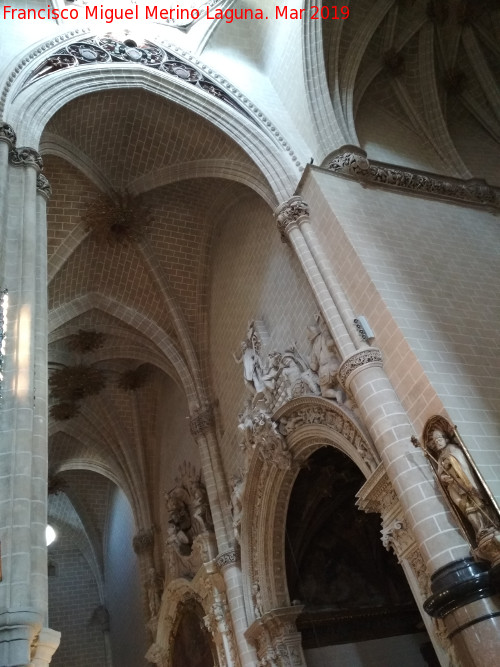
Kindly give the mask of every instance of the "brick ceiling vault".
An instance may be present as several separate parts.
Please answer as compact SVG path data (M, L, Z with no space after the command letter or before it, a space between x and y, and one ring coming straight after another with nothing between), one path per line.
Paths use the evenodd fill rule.
M62 107L50 120L41 139L46 174L54 191L48 206L49 360L51 371L78 365L90 366L103 374L105 386L99 394L77 401L77 414L69 419L50 419L50 473L56 476L61 470L88 469L102 473L123 487L135 511L138 525L151 526L151 496L161 497L155 474L160 459L158 451L164 426L164 404L173 385L184 395L193 410L210 396L207 320L211 245L222 212L235 201L261 195L270 203L268 182L244 151L231 139L207 121L165 99L143 91L118 89L82 96ZM88 208L100 195L127 192L141 195L144 215L139 239L122 243L111 242L88 228L83 218ZM74 351L70 343L80 331L96 331L104 336L101 346L89 352ZM123 377L138 369L143 373L142 384L132 391L122 388ZM52 406L60 401L52 396Z
M463 133L483 133L498 143L500 139L500 52L498 37L500 30L500 8L495 0L358 0L351 4L349 21L322 21L323 33L322 37L328 83L339 126L346 128L345 133L351 143L358 144L358 113L364 108L381 107L390 117L418 135L420 141L435 153L438 170L462 178L472 177L466 155L461 153L461 143L450 121L463 118Z

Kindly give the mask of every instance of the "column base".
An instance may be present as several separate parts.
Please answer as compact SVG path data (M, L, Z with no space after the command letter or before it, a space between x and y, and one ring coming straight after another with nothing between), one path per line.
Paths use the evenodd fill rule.
M61 633L42 626L42 615L32 610L9 610L0 612L0 666L5 667L44 667L50 663L52 657L60 642Z

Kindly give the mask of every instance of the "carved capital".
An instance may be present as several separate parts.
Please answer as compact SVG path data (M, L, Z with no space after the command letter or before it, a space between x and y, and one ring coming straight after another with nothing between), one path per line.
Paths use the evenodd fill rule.
M0 141L4 141L4 142L8 143L11 149L15 147L16 141L16 135L12 127L8 124L4 122L0 122Z
M190 421L190 429L194 438L207 433L215 424L215 420L213 411L211 407L207 407L201 409L191 416Z
M134 552L139 555L147 551L152 549L154 544L154 531L153 527L149 528L149 529L141 531L134 536L132 541Z
M37 176L37 182L36 186L38 192L48 200L52 196L52 191L50 183L44 174L39 173Z
M235 564L239 562L240 557L239 550L235 549L231 549L219 554L216 558L216 563L217 567L221 570L226 567Z
M343 361L338 372L338 378L340 383L347 392L352 378L360 369L368 367L382 367L382 354L378 348L368 348L355 353Z
M370 171L370 164L367 158L366 152L357 146L350 145L346 145L329 155L327 161L326 168L334 172L340 173L354 177L365 177L369 175Z
M299 196L295 196L278 206L274 213L278 230L284 242L293 228L297 228L302 222L309 220L309 205Z
M14 166L24 166L22 167L30 166L34 167L37 171L41 171L43 168L43 163L42 158L37 151L29 147L12 148L9 154L9 162Z
M303 609L303 605L272 610L257 618L245 633L245 637L256 647L260 665L282 665L283 667L304 666L305 662L301 644L301 636L296 627L296 620Z

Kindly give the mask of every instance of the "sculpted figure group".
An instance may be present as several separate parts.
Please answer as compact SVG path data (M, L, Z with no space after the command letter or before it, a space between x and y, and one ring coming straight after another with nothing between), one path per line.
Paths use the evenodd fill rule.
M235 360L243 365L244 380L251 396L251 406L262 404L268 412L274 411L281 403L306 394L320 395L341 404L345 399L337 377L341 360L335 343L322 318L318 315L316 325L308 327L308 338L311 346L309 360L304 359L295 346L290 347L282 353L273 351L267 355L267 359L263 359L261 353L261 342L255 322L250 322L245 339L241 344L241 351L239 356L234 355Z

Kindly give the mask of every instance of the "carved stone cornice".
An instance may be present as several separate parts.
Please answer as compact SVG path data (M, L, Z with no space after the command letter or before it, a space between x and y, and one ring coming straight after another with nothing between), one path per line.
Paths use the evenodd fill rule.
M357 146L346 145L331 153L323 163L323 167L341 176L352 178L377 186L381 186L400 191L404 191L423 196L500 209L500 189L492 186L482 179L463 180L434 174L406 167L400 167L373 160L368 160L366 152Z
M37 182L36 186L38 192L48 200L51 198L52 192L51 186L49 181L44 174L39 173L37 176Z
M277 227L283 241L286 241L291 230L297 227L303 222L309 219L309 205L303 200L301 196L293 196L287 201L283 203L275 209L274 216L276 220Z
M9 153L9 162L14 166L23 166L21 167L32 166L39 172L43 169L43 163L41 155L34 149L29 147L12 148Z
M16 135L12 127L8 124L4 122L0 122L0 141L4 141L4 142L8 143L11 149L15 147L16 141Z
M362 368L371 367L382 367L382 354L378 348L369 348L358 351L344 360L339 369L338 374L338 379L342 387L347 391L349 391L349 386L353 376L357 372Z
M239 562L240 558L239 549L231 549L226 551L219 554L216 558L216 564L220 571L221 570L228 566L233 565Z
M198 436L206 434L215 424L215 419L213 410L210 406L201 409L191 416L190 421L190 429L194 439Z
M380 464L372 475L365 482L357 494L356 506L368 513L377 513L382 514L395 506L398 501L396 494L392 485L382 464Z
M300 667L306 665L301 644L301 634L297 631L296 620L304 608L302 604L297 606L275 609L271 610L255 620L245 633L245 637L256 647L259 660L259 666L267 667L278 664L284 667L290 667L295 666Z
M134 536L132 542L133 548L135 553L139 555L147 551L152 549L154 544L154 530L152 527L148 529L141 531Z

